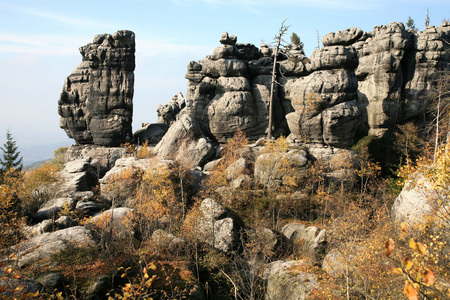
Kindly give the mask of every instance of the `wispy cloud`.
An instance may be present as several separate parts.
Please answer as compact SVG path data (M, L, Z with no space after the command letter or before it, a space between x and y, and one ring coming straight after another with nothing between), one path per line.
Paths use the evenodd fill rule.
M13 54L19 54L28 53L44 55L72 55L79 51L77 50L81 45L88 44L85 38L69 36L51 35L20 34L10 34L0 33L0 53Z
M346 1L326 0L279 0L275 1L271 0L226 0L228 1L220 0L171 0L175 3L181 5L186 5L198 3L203 3L210 6L228 6L239 7L245 9L249 9L255 12L259 12L259 9L271 6L301 7L312 7L332 9L345 9L360 10L371 9L389 3L387 0L381 0L377 1L369 0L350 0Z
M77 27L92 28L103 28L106 26L112 26L112 24L108 24L104 22L94 21L85 19L81 17L75 17L67 15L60 13L45 11L36 8L32 8L13 4L2 3L3 9L7 9L21 14L38 17L39 18L52 21L59 23Z

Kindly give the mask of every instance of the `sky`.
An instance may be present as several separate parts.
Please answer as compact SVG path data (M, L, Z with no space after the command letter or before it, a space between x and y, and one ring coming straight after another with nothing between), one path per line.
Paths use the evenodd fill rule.
M164 104L180 91L186 96L187 81L184 77L188 62L202 59L220 45L219 38L224 31L237 36L239 43L252 43L259 47L262 42L271 44L283 20L290 26L286 39L295 31L303 41L307 57L320 44L318 38L328 33L359 26L363 31L371 31L375 25L384 25L394 21L406 23L409 16L414 19L419 30L425 30L425 20L428 8L431 25L439 26L444 18L450 18L450 0L399 0L349 0L345 1L323 0L124 0L67 1L57 0L0 0L0 146L5 143L7 129L11 132L26 162L37 160L32 151L42 146L54 145L54 150L60 145L74 144L59 126L57 103L65 78L82 62L78 48L91 42L95 35L124 29L134 31L136 38L136 58L133 131L137 130L143 122L157 122L156 107L160 104Z

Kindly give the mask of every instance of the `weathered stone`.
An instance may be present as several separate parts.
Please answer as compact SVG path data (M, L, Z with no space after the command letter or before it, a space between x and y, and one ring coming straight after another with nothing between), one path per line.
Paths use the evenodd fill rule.
M214 155L215 151L213 144L210 142L194 119L188 115L182 115L178 121L173 124L160 142L156 145L155 150L159 158L166 159L183 160L191 167L202 166Z
M293 150L295 151L268 153L258 156L255 162L254 171L254 180L268 188L276 187L282 184L283 180L286 175L292 175L291 171L294 169L298 172L307 165L308 161L305 151L299 151ZM283 160L284 166L280 165Z
M360 104L366 110L365 121L370 129L368 134L373 134L381 136L402 116L402 86L404 83L404 77L405 71L404 58L408 51L412 50L412 34L407 31L402 23L392 23L385 26L376 26L370 34L353 45L358 54L359 60L359 66L355 71L359 81L358 90L358 100Z
M158 118L157 123L160 124L165 124L169 126L173 124L176 120L177 116L182 109L186 106L186 103L184 97L180 91L178 94L174 95L170 101L163 106L159 105L157 109Z
M362 37L364 33L359 27L353 27L348 29L341 31L334 32L327 34L322 37L322 43L324 46L341 45L347 46L352 44Z
M55 290L63 291L65 287L66 283L66 280L62 273L57 271L45 271L47 272L40 273L34 278L34 282L35 281L42 285L48 292L52 292Z
M306 65L309 71L325 70L332 69L339 69L354 70L358 65L358 57L356 52L354 48L350 47L340 46L327 46L320 49L314 50L310 58L310 64Z
M171 251L175 253L184 250L182 249L186 247L186 242L185 240L170 233L161 229L156 229L153 233L151 237L152 242L156 245L154 245L158 252L159 251L163 251L167 250Z
M32 218L34 223L35 222L40 222L46 219L57 219L58 217L58 213L66 204L70 209L74 204L73 198L55 198L57 199L52 199L44 204L33 216Z
M265 299L269 300L272 299L301 300L307 299L312 290L319 287L317 275L309 273L297 271L292 271L296 266L303 265L304 261L276 261L265 266L264 278L267 280L267 285Z
M300 249L295 249L295 250L303 253L309 255L316 259L320 259L325 252L327 240L326 236L327 230L325 229L320 230L317 226L306 226L302 224L296 223L290 223L283 226L281 231L292 243L294 247L298 247L298 245L302 245Z
M97 184L98 177L99 173L99 168L91 164L91 160L89 157L85 159L76 160L67 162L64 166L64 169L60 173L63 180L60 189L62 192L69 193L74 193L80 191L88 191Z
M121 30L112 35L106 34L95 36L93 42L79 48L83 61L66 80L58 104L58 112L61 117L59 126L64 129L69 137L74 139L79 144L94 144L106 146L115 146L130 141L132 136L131 130L132 114L132 101L134 89L135 47L135 35L132 31Z
M358 127L362 120L362 113L359 105L356 100L344 102L322 111L323 140L325 144L336 147L344 148L353 144L353 138Z
M20 251L18 254L18 263L19 267L25 267L38 261L49 257L53 254L65 249L76 246L85 247L92 247L96 245L91 235L89 230L81 226L76 226L49 233L44 233L36 236L25 242L20 245Z
M124 156L126 151L125 147L106 147L94 145L71 145L67 150L65 157L66 162L77 160L85 160L95 167L96 171L100 178L109 170L114 166L116 160Z
M243 225L241 221L233 214L216 201L208 198L202 201L200 208L201 215L197 221L197 227L199 234L199 238L206 243L223 252L229 252L237 248L239 232Z
M134 132L133 137L133 141L137 144L141 144L141 145L147 142L149 144L156 144L161 141L162 138L168 130L169 126L166 124L156 123L158 124L146 124L142 127Z
M237 40L237 37L233 35L229 35L228 32L224 32L221 37L220 42L221 44L228 45L232 45L236 44Z

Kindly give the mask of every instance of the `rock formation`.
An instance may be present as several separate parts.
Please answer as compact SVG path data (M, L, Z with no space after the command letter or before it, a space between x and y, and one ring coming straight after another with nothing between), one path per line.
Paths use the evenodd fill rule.
M131 140L132 134L131 128L132 118L132 101L134 89L135 49L135 36L133 32L124 30L111 34L97 35L92 42L80 48L82 63L66 78L58 104L58 112L61 117L59 126L64 129L69 137L74 139L77 144L93 144L107 146L116 146Z
M215 49L212 55L201 61L189 63L186 77L188 81L187 101L186 112L198 121L202 128L213 135L219 141L223 141L232 136L238 128L246 132L248 137L259 137L265 135L268 123L268 115L269 95L271 79L270 73L272 61L270 57L265 58L260 50L252 44L236 44L236 37L231 37L225 32L220 40L223 46ZM275 98L275 123L281 122L283 118L281 107Z
M322 40L324 47L314 51L310 58L306 57L301 49L292 45L284 48L278 59L277 80L281 85L275 90L274 105L274 119L278 133L293 133L306 142L342 148L351 145L357 129L380 136L398 123L413 118L420 117L427 105L425 95L431 89L434 75L438 70L447 68L449 61L450 24L444 22L440 27L428 26L426 30L415 35L405 29L404 24L398 23L375 27L372 32L364 32L358 27L325 35ZM213 54L197 62L190 62L187 69L188 89L185 112L197 120L207 134L214 136L219 141L224 141L240 128L251 138L264 137L268 124L268 107L273 60L271 48L263 44L260 49L250 44L238 44L236 37L223 33L220 42L224 45L215 49Z

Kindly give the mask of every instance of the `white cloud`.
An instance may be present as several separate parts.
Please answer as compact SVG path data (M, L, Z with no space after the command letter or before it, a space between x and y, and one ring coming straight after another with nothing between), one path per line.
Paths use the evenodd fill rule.
M380 6L380 5L390 3L386 0L380 0L376 1L370 0L350 0L346 1L326 0L279 0L275 1L271 0L226 0L228 1L220 0L171 0L175 3L181 5L186 5L196 3L204 3L211 6L220 6L224 5L238 7L256 12L258 12L258 8L264 8L270 6L302 7L306 6L311 7L333 9L344 9L365 10Z
M26 34L10 34L0 33L0 53L17 54L28 53L46 55L72 55L78 52L78 48L82 45L87 44L87 39L80 37L52 35Z
M7 8L18 13L24 14L26 15L38 17L44 19L57 22L63 24L69 25L77 27L94 28L103 28L106 26L110 27L113 25L108 24L103 21L102 22L96 21L87 20L81 17L69 17L68 15L52 13L38 9L21 6L16 5L12 4L2 4Z

